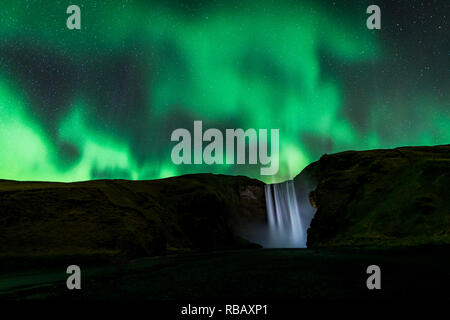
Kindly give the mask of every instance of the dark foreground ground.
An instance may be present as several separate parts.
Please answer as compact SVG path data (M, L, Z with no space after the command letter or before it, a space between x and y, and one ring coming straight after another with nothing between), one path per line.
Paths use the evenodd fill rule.
M304 300L308 301L352 299L363 300L371 299L416 300L449 300L450 268L450 258L448 248L426 248L400 249L387 251L347 249L334 250L290 249L261 249L218 252L207 254L187 254L138 260L115 266L87 266L80 263L82 274L82 289L70 291L66 288L66 266L53 267L49 270L33 270L17 272L1 271L0 276L0 300L45 299L70 300L176 300L192 302L207 301L235 302L240 301L264 302L282 300ZM366 286L366 268L373 263L381 267L381 290L368 290Z

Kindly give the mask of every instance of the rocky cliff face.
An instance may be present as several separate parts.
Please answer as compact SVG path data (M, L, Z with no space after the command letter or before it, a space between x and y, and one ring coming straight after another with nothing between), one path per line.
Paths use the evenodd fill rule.
M305 186L310 189L309 201L317 210L308 231L307 247L332 246L371 246L378 247L450 244L450 145L430 147L406 147L389 150L351 151L324 156L304 169L300 175L295 178L296 184Z
M263 182L240 176L230 176L206 174L199 174L149 181L101 180L76 183L56 183L0 181L0 258L17 257L61 257L69 256L136 257L158 255L174 252L190 250L212 250L253 247L257 246L238 236L238 229L247 225L264 223L266 218Z
M150 181L101 180L76 183L59 183L0 181L0 266L9 261L23 257L40 257L44 258L73 257L113 258L122 257L131 258L197 250L202 251L252 247L268 234L263 182L245 177L205 174L197 174ZM313 217L308 233L307 247L332 246L370 246L381 247L450 244L450 146L408 147L389 150L353 151L324 156L304 169L295 179L295 190L301 204L302 219L308 222Z

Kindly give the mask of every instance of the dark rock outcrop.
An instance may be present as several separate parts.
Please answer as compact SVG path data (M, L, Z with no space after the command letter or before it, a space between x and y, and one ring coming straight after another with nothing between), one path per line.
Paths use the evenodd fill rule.
M101 180L75 183L61 183L0 181L0 258L93 256L131 258L156 255L163 255L167 253L194 250L204 251L237 248L245 248L258 246L238 236L237 229L242 225L264 222L266 218L263 182L245 177L204 174L197 174L150 181Z
M367 246L380 247L434 245L450 245L450 145L431 147L405 147L387 150L351 151L322 156L320 160L309 165L295 178L296 184L309 185L312 191L309 195L310 203L317 209L308 231L307 247L334 246Z

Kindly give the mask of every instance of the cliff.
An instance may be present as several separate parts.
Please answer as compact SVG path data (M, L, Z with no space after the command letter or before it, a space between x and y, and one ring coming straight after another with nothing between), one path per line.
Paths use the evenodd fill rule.
M192 251L205 251L260 247L250 241L257 242L268 235L265 201L264 183L247 177L204 174L196 174L151 181L102 180L72 183L26 182L0 180L0 267L23 260L60 261L66 259L73 264L73 257L95 261L126 259ZM387 150L351 151L322 156L320 160L309 165L294 179L297 196L301 204L302 218L308 222L312 219L307 240L307 247L373 247L382 248L429 245L450 245L450 145L430 147L407 147Z
M431 147L405 147L387 150L351 151L322 156L320 160L309 165L295 179L297 185L310 185L309 201L317 210L308 229L307 247L342 246L360 246L383 247L434 245L450 245L450 145Z
M102 180L73 183L23 182L0 180L0 259L6 261L10 258L17 260L23 258L62 259L76 256L85 259L91 258L96 261L100 259L132 258L192 250L203 251L238 248L258 247L237 235L237 229L248 224L264 223L266 218L263 182L240 176L230 176L206 174L198 174L151 181Z

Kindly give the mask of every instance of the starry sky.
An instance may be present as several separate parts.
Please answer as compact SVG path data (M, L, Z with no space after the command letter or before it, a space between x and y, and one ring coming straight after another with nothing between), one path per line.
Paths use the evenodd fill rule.
M449 1L269 1L261 0L193 1L92 1L4 0L0 12L0 178L20 180L77 181L93 179L154 179L190 173L208 172L250 176L270 183L292 178L324 153L414 145L450 144L450 51L448 23ZM193 129L193 120L202 120L204 128L280 129L280 169L276 176L260 176L260 165L174 165L171 160L171 132L177 128ZM73 3L81 7L81 30L68 30L66 8ZM381 7L381 30L368 30L366 9L372 3Z

